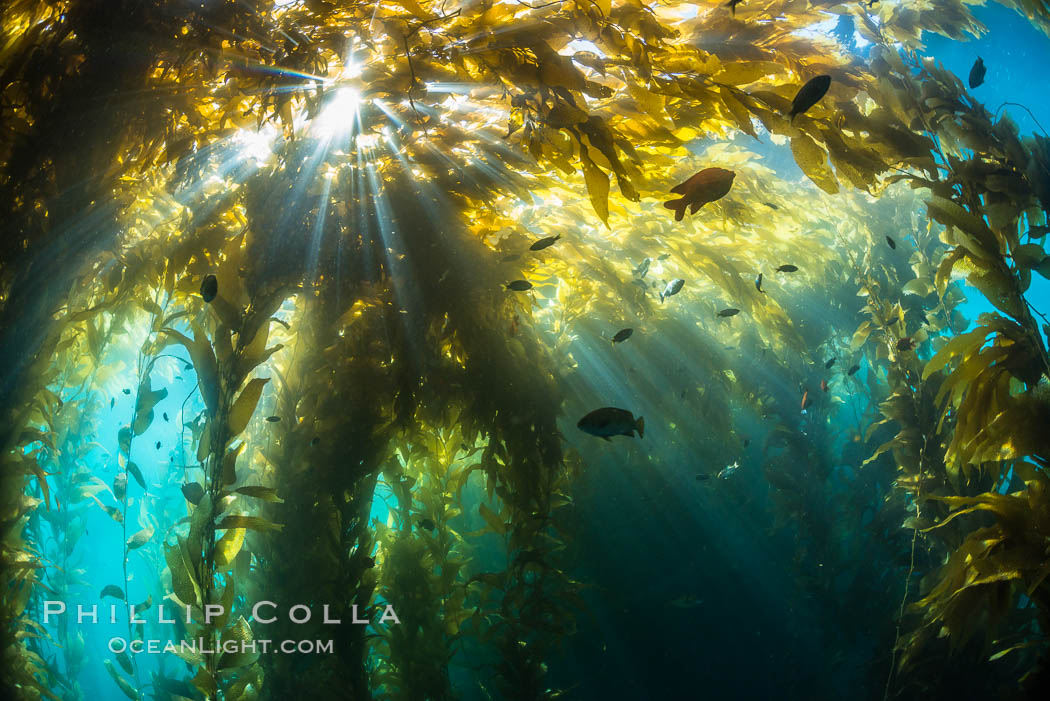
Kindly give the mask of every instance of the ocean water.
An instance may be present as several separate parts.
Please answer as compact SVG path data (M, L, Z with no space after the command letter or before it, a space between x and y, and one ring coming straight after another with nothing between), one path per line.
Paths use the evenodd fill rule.
M368 159L385 157L411 172L408 127L393 117L364 140L344 132L374 128L361 92L346 113L297 114L296 128L308 133L309 120L346 119L322 138L292 143L273 125L192 152L184 181L173 164L159 165L149 205L120 200L126 218L113 246L91 244L87 222L62 234L78 277L52 296L47 316L76 328L49 347L61 367L27 349L5 378L4 407L12 426L41 431L40 442L5 436L12 456L39 463L50 491L30 472L15 491L37 501L17 530L6 527L5 687L18 698L119 698L548 699L876 699L1041 698L1017 680L1046 652L1045 631L1034 615L1011 633L984 634L953 650L934 640L907 670L895 666L922 613L909 606L930 591L947 550L916 544L901 521L914 513L915 498L894 496L898 470L890 455L864 464L895 433L878 412L888 393L890 356L850 340L866 316L856 292L868 270L909 309L909 322L932 307L890 288L909 279L915 255L930 251L923 201L898 183L883 202L860 194L821 195L799 167L786 140L760 127L755 138L734 130L685 144L675 158L718 159L741 172L729 200L740 206L683 233L649 192L637 208L614 211L609 228L593 217L586 182L577 177L555 195L537 178L533 191L484 195L521 162L506 144L490 138L492 161L471 152L472 198L446 196L436 174L388 197L375 194L400 182ZM1001 105L1024 135L1045 134L1050 104L1041 74L1050 64L1050 39L1021 14L995 4L971 8L988 33L967 42L926 33L920 52L964 79L978 55L989 69L973 96L993 112ZM177 601L187 587L207 588L233 613L213 630L232 640L241 615L256 640L290 640L308 647L214 666L190 655L147 651L122 670L118 646L136 638L163 645L209 634ZM246 245L179 250L173 234L151 249L141 231L178 226L221 229L227 241L250 229ZM951 285L966 323L939 336L959 335L998 309L958 274ZM471 110L449 80L450 101L400 105L398 114L448 111L429 126L441 130ZM240 325L255 314L270 335L250 353L248 341L220 342L230 302ZM206 562L229 536L231 560L179 584L179 571L198 568L186 547L203 533ZM577 424L601 406L627 409L633 416L607 440ZM960 494L1024 489L1017 465L962 487ZM228 437L237 479L221 476L227 446L200 446L220 420L233 424L245 423ZM7 614L25 584L20 552L39 558L35 589L17 617ZM1050 281L1035 273L1024 297L1036 314L1050 313ZM254 359L217 411L208 390ZM784 232L758 245L738 243L774 219ZM863 221L871 236L833 238L840 221ZM143 629L132 628L126 605L148 601ZM273 602L278 621L268 625L251 612L259 601ZM1024 640L1035 649L990 662L991 654ZM216 301L199 285L211 270L219 271ZM532 254L528 241L552 234L562 239ZM429 146L435 166L463 156ZM1035 608L1037 596L1011 603L1011 615ZM872 59L868 41L853 48L859 66ZM922 340L914 357L928 363L936 348ZM97 607L98 620L76 620L77 607ZM683 289L663 299L659 291L681 276ZM19 290L4 287L7 320ZM20 650L40 661L27 678ZM744 304L759 271L765 288ZM287 154L285 176L276 176L276 153ZM328 605L344 623L320 624ZM370 623L348 623L354 603ZM777 263L798 265L800 274L772 271ZM609 340L622 327L634 330L623 343ZM535 285L526 292L506 286L524 278ZM776 303L777 314L761 311L762 295ZM295 605L309 622L288 622ZM223 506L200 518L212 497ZM379 620L386 606L399 620Z

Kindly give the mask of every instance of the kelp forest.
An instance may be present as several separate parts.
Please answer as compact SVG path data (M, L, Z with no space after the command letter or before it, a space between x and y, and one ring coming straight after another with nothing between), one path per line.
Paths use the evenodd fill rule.
M966 43L985 35L981 0L704 0L105 0L8 0L0 5L0 519L2 677L6 699L514 701L617 699L1039 699L1050 686L1050 360L1048 352L1050 136L1020 127L1026 106L984 104L984 61L958 76L925 51L928 36ZM999 0L997 8L1050 43L1050 7L1045 0Z

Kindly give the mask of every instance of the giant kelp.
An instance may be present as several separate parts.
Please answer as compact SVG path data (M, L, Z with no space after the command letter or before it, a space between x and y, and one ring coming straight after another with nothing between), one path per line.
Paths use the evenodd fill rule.
M77 475L59 454L62 405L104 406L114 372L138 388L126 429L104 440L122 469L100 508L130 529L129 494L145 505L121 545L155 561L178 600L197 610L185 638L246 640L254 634L239 597L266 591L288 604L308 583L317 599L348 607L380 594L410 621L373 644L361 629L340 629L340 655L317 664L304 687L291 660L238 655L184 657L196 694L233 699L322 693L347 676L346 698L453 698L448 670L457 649L482 650L504 698L552 698L547 667L582 603L559 555L571 533L572 464L556 427L572 386L587 393L594 320L639 320L657 358L694 346L697 380L678 397L710 432L684 443L708 460L722 459L735 426L751 413L779 426L763 440L763 471L780 525L792 524L800 582L826 600L836 589L815 568L842 569L868 536L836 543L828 532L852 513L840 501L830 414L843 391L818 391L826 355L867 354L867 388L846 374L843 386L866 397L852 442L870 448L869 474L853 487L877 489L892 454L898 490L886 496L888 519L914 508L906 582L913 577L915 544L941 534L951 555L940 581L919 603L925 617L913 649L939 624L955 635L1006 609L1023 587L1045 620L1045 556L1025 540L1042 532L1046 345L1023 295L1032 271L1047 272L1041 244L1019 238L1050 200L1047 140L1020 138L1008 118L994 119L949 73L892 43L918 44L923 29L958 37L982 31L962 2L846 8L777 2L762 8L626 1L433 3L75 2L17 1L3 8L0 201L8 214L0 259L0 324L4 353L5 568L13 578L3 603L6 676L25 695L54 683L29 631L41 543L29 520ZM168 483L185 484L185 520L136 494L131 445L155 420L154 368L184 362L197 381ZM730 194L677 225L659 205L672 186L711 163L738 173ZM860 35L876 44L864 61L799 30L825 19L824 11L849 13ZM784 146L816 190L780 183L737 134ZM659 301L637 261L665 254L651 275L688 280L695 319ZM962 275L1000 311L962 334L953 275ZM797 86L817 74L832 76L830 93L807 113L787 118ZM813 284L838 301L852 285L865 295L855 305L835 303L826 319L806 316ZM884 264L874 252L886 235L916 242L908 263ZM505 566L473 572L468 550L495 537ZM682 365L636 372L649 389L680 383ZM754 273L804 259L799 276L755 286ZM989 492L989 474L1025 480L1024 496ZM974 509L998 516L995 532L961 527ZM922 189L929 225L913 220L916 200L896 179ZM391 498L389 523L369 523L373 500ZM555 247L523 255L531 238L560 234ZM218 295L206 301L196 293L205 275L216 275ZM142 687L110 667L124 694L137 699ZM1018 7L1046 27L1045 7L1021 2ZM516 278L533 284L526 295L500 288ZM206 623L200 609L218 602L224 616ZM1020 650L1040 644L1015 629ZM107 347L125 344L123 369ZM739 318L716 317L726 305L743 311Z

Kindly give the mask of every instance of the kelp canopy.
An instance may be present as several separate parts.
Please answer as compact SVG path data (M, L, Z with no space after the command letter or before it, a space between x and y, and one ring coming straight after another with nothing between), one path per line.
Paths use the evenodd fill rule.
M874 695L921 697L941 687L934 661L955 654L1031 690L1047 679L1050 618L1050 449L1047 339L1025 297L1033 274L1050 275L1044 244L1050 200L1050 139L1021 136L1008 116L994 116L940 65L917 54L924 30L964 40L984 30L958 0L843 4L778 0L700 3L605 0L443 2L11 0L0 11L0 310L3 567L4 682L17 698L81 698L80 670L103 665L127 697L453 699L465 694L450 668L471 665L487 698L545 699L565 694L547 671L589 605L569 564L583 513L573 500L606 453L563 437L558 422L607 404L651 405L646 439L705 465L747 451L776 527L791 534L798 584L821 598L831 619L848 613L870 623L878 649L860 685ZM102 515L113 556L103 596L139 610L174 600L196 612L177 638L243 642L260 633L249 602L329 604L339 618L378 599L395 607L402 625L377 628L275 624L268 637L336 635L335 652L303 667L290 656L182 654L157 670L135 657L100 658L69 625L41 626L42 601L83 596L86 524ZM707 166L736 173L730 194L677 223L663 204L672 188ZM832 77L827 95L804 114L787 117L800 86L818 74ZM964 281L997 309L971 323L959 313ZM1045 2L1003 2L1050 31ZM807 181L783 180L769 164L789 153ZM837 576L882 594L860 610ZM612 354L607 338L632 326L631 356ZM663 283L679 277L688 293L663 300ZM639 460L652 479L664 459L655 452ZM226 611L206 622L201 610L217 603ZM531 242L555 235L553 246L532 252ZM128 622L129 640L152 633ZM832 20L841 42L820 30Z

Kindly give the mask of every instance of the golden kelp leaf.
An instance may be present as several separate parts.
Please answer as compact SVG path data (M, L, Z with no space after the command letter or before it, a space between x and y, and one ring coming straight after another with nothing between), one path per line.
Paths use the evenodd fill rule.
M713 82L729 85L740 85L754 82L766 76L786 72L785 68L779 64L768 61L735 61L722 64L721 70L712 78Z
M145 432L154 419L153 407L167 396L168 390L163 388L155 391L151 390L151 381L148 375L139 387L133 425L134 435L138 436Z
M237 480L236 471L236 462L239 455L245 448L246 443L242 442L234 448L229 449L224 456L222 466L222 480L224 485L234 484Z
M501 535L506 534L506 524L501 520L497 514L484 504L479 505L479 513L493 531Z
M164 546L165 555L172 581L172 590L181 602L192 606L200 604L200 590L194 578L184 543L181 539L173 546Z
M151 315L159 317L163 315L163 311L157 303L151 300L141 300L140 304L145 311Z
M872 325L870 321L865 321L858 327L853 336L851 342L851 352L855 352L863 346L866 342L873 329Z
M203 464L207 459L211 450L211 432L212 427L210 419L205 425L198 442L196 454L197 462Z
M733 93L731 89L724 87L720 89L720 95L726 108L732 116L738 127L747 134L757 139L758 138L752 122L752 115L746 107Z
M150 526L132 535L127 542L127 546L129 550L138 548L146 544L151 538L154 532L154 528Z
M104 660L104 665L112 678L121 690L128 698L136 700L139 699L138 693L126 678L122 677L113 665L111 660Z
M283 529L283 524L276 524L260 517L241 515L226 515L215 527L219 529L244 528L263 532L267 531Z
M206 334L195 322L192 326L194 336L193 341L176 330L165 327L161 331L175 338L177 342L184 346L190 354L193 366L199 380L202 397L211 416L217 411L219 386L218 381L218 369L214 353Z
M902 287L902 291L907 294L917 295L921 297L925 297L935 291L933 286L926 278L917 278L908 282Z
M130 426L125 426L118 430L118 446L121 452L127 456L130 452L132 438L132 434Z
M581 160L585 181L592 206L601 220L607 225L609 212L608 201L610 186L609 175L597 167L586 153L581 150Z
M791 138L790 147L796 162L809 179L821 189L830 194L836 194L839 190L837 181L828 163L827 155L822 147L805 133L801 133Z
M217 693L217 686L214 678L210 672L202 666L198 671L196 675L190 682L204 694L206 698L214 698Z
M104 598L106 596L111 596L124 601L124 594L122 589L116 585L111 584L105 586L100 593L100 598Z
M260 486L244 486L233 491L243 495L261 499L270 502L279 503L283 503L284 500L277 496L275 488Z
M187 553L191 564L194 568L201 564L204 534L214 514L214 505L211 495L206 493L192 511L189 531L186 543Z
M217 564L224 567L232 563L239 552L243 544L246 531L244 528L231 528L224 534L216 544L215 559Z
M254 638L249 624L243 616L240 616L236 622L223 634L223 640L235 640L241 643L249 642Z
M941 260L935 275L935 284L939 297L943 297L945 295L950 279L952 271L956 263L965 256L965 250L960 247L956 247Z
M1016 264L1021 267L1034 268L1043 262L1047 257L1042 245L1033 243L1019 245L1013 252L1013 257Z
M152 607L153 602L152 595L148 595L146 600L145 600L139 604L135 605L135 609L136 615L140 614L148 610Z
M219 603L222 607L222 613L214 619L214 625L218 628L224 627L228 621L233 609L236 590L235 579L228 577L224 577L226 584L223 588L221 598Z
M959 243L965 246L975 256L983 260L987 260L999 254L995 236L982 219L970 213L960 205L952 200L937 196L933 196L926 201L928 212L933 219L946 226L953 226L961 231L956 233ZM961 232L967 235L961 237L957 236Z
M269 378L253 378L239 395L231 408L229 418L229 438L231 439L243 432L255 410L265 384L269 382Z
M132 475L138 484L144 489L146 488L145 482L142 474L138 466L133 462L129 462L126 468L127 472Z

